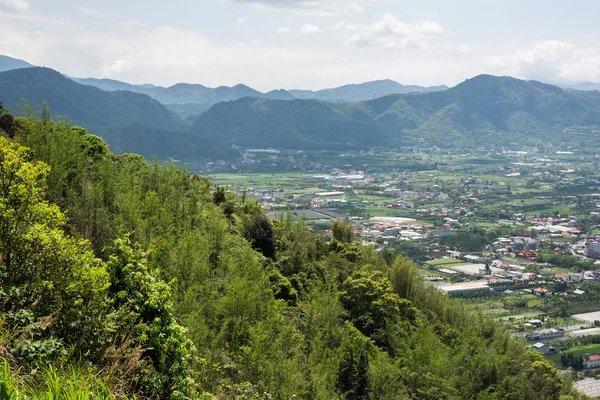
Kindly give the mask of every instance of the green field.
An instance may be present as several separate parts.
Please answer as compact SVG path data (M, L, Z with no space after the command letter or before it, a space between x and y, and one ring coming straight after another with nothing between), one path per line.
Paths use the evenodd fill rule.
M596 354L600 354L600 344L593 344L589 345L571 348L565 352L572 353L576 357L587 355ZM555 364L560 367L561 353L557 353L555 354L551 354L546 356L547 359Z

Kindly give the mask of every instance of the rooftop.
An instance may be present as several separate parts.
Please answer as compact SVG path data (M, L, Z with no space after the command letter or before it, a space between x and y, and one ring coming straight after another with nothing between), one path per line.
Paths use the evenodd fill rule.
M596 398L600 398L600 381L592 378L587 378L581 381L574 382L574 386L577 390L586 395L592 397Z

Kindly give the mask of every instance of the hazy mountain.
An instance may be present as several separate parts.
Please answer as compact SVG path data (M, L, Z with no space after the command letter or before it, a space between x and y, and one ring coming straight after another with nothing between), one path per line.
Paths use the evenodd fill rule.
M360 101L369 100L386 96L392 94L405 94L415 92L424 92L441 91L449 88L445 86L426 87L411 85L406 86L391 80L380 80L359 84L351 84L335 88L321 90L317 91L299 90L291 90L290 93L297 98L302 99L315 99L323 101L331 101L335 102L344 101Z
M596 90L600 91L600 83L590 82L582 82L577 84L570 87L572 89L586 91L591 91Z
M206 138L217 136L227 144L236 144L247 147L266 146L303 149L368 147L384 144L388 146L413 144L416 140L441 147L502 145L511 146L563 143L574 138L562 132L565 128L574 127L600 128L600 93L565 90L558 87L533 81L525 81L512 78L481 75L445 91L390 96L363 102L329 103L312 100L272 101L265 99L244 99L215 105L197 119L191 133Z
M0 55L0 72L8 71L10 70L22 68L34 67L34 65L22 60L14 58L4 55Z
M49 104L53 117L62 116L104 137L116 151L136 151L148 156L171 157L186 159L212 158L230 154L233 145L244 147L268 146L295 149L359 149L377 146L389 147L425 143L442 147L499 145L517 147L524 145L539 145L544 146L592 139L563 132L565 128L600 129L600 92L569 90L538 82L483 75L470 79L450 89L439 91L390 95L367 101L333 102L293 99L291 92L280 90L264 94L246 86L208 88L201 85L178 84L168 88L122 84L109 80L85 80L113 88L132 88L148 92L166 102L184 99L190 103L170 103L170 107L179 107L179 112L188 115L201 108L209 108L201 116L184 120L149 95L122 90L104 91L92 86L79 84L51 69L34 67L0 72L0 98L10 110L18 112L17 102L22 98L38 108L43 100Z
M110 91L119 90L127 90L147 94L165 105L170 109L183 116L189 116L202 113L219 102L236 100L245 97L255 97L276 100L313 99L324 101L362 101L385 96L391 94L403 94L415 92L428 92L446 90L446 86L425 87L410 85L406 86L390 80L377 81L360 84L347 85L342 87L317 91L295 90L288 91L281 89L264 93L244 85L237 85L232 87L224 86L212 88L197 84L179 83L169 87L164 87L149 85L135 85L110 79L74 78L79 83L95 86L101 89Z
M20 111L17 103L24 98L30 105L39 109L44 101L49 105L52 117L65 117L74 123L87 128L93 133L102 136L117 152L122 151L137 152L149 157L172 157L189 159L201 157L216 152L210 149L206 142L185 133L186 126L182 120L160 103L146 95L127 91L106 92L95 87L79 84L51 69L37 67L12 70L0 73L0 99L8 109L18 115Z
M134 92L142 93L146 93L147 90L152 88L156 86L150 84L140 85L135 85L120 81L111 79L83 78L78 78L68 77L78 83L85 85L94 86L100 89L107 91L111 91L126 90Z
M330 108L327 104L313 100L295 100L289 101L254 98L243 98L238 100L216 104L198 118L192 129L193 134L206 139L217 138L226 145L234 144L243 147L261 147L266 146L298 149L353 148L363 148L373 144L373 137L368 135L368 124L354 120Z
M273 90L269 92L264 94L263 96L258 96L260 97L264 97L273 100L294 100L295 98L290 92L282 89L278 90Z

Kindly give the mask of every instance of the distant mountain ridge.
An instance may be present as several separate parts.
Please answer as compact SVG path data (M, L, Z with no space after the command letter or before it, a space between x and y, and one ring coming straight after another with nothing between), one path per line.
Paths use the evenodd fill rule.
M264 99L243 99L216 105L198 117L192 129L193 134L206 139L217 132L225 145L253 146L257 145L297 149L333 148L342 149L379 146L392 147L424 143L441 147L512 146L549 146L563 144L574 139L562 131L569 127L600 128L600 93L565 90L558 87L534 81L525 81L507 77L480 75L445 91L388 96L363 102L334 103L311 100L295 100L291 102L272 101Z
M35 66L23 60L18 59L8 56L4 55L0 55L0 72L8 71L10 70L22 68L34 67Z
M444 85L439 86L425 87L413 85L403 85L397 82L387 79L388 80L380 80L358 84L353 84L345 85L340 87L315 91L301 90L291 90L290 93L298 99L316 99L316 100L337 102L344 101L364 101L382 97L393 94L406 94L416 92L428 92L448 90L448 87Z
M595 90L600 91L600 83L590 82L582 82L575 85L569 87L572 89L586 91L591 91Z
M323 101L336 102L369 100L392 94L403 94L415 92L429 92L447 90L447 86L424 87L412 85L405 86L390 80L385 80L347 85L341 87L316 91L279 89L264 93L241 84L231 87L223 86L211 88L198 84L179 83L169 87L164 87L148 85L134 85L114 80L87 78L72 78L77 82L94 86L108 91L119 90L127 90L146 94L166 105L169 108L183 115L199 114L207 110L213 105L225 101L230 101L248 97L254 97L275 100L313 99Z
M268 147L303 150L357 150L375 147L394 148L409 145L448 148L500 147L517 148L524 146L552 147L566 144L584 146L595 138L569 135L567 127L582 131L600 129L600 92L571 90L539 82L486 75L477 76L447 90L389 95L370 100L339 102L294 99L289 91L273 91L260 97L254 89L241 85L211 89L200 85L180 84L165 88L148 85L131 85L141 90L158 92L165 98L194 97L207 92L200 100L218 96L234 99L213 104L202 114L184 119L147 94L124 90L105 91L93 86L80 84L49 68L30 67L0 72L0 100L12 111L18 113L16 103L22 98L38 108L44 100L48 103L53 117L62 116L105 138L115 152L129 151L140 153L147 157L170 157L187 160L225 158L239 153L239 148ZM123 82L108 80L93 81L116 89L128 88ZM390 85L390 81L380 81L375 85L359 85L364 93L373 93L374 87ZM191 115L198 103L173 104Z
M23 98L33 107L39 108L44 101L48 104L53 118L65 117L74 123L89 129L91 133L102 136L116 152L138 152L147 157L177 157L190 159L208 156L210 153L219 154L212 142L206 142L186 133L187 125L174 113L148 95L126 91L107 92L92 86L82 85L49 68L33 67L0 72L0 99L8 109L18 116L20 112L18 102Z
M111 79L85 78L68 77L74 81L81 84L96 87L105 91L115 91L124 90L148 95L179 114L186 117L204 112L219 102L236 100L245 97L256 97L275 100L313 99L323 101L341 102L346 101L361 101L373 99L392 94L404 94L414 92L426 92L446 90L447 86L441 86L425 87L413 85L404 85L388 79L358 84L352 84L334 88L315 91L303 90L291 90L279 89L264 93L242 84L231 87L223 86L212 88L198 84L180 83L167 87L156 86L151 84L137 85ZM7 70L33 66L23 61L6 56L0 56L0 72L3 64Z

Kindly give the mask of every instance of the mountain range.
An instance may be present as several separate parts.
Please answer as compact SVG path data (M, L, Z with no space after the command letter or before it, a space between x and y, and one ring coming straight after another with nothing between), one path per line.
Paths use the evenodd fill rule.
M146 94L164 104L169 108L184 116L202 113L215 104L225 101L230 101L248 97L254 97L277 100L312 99L316 100L337 102L350 101L362 101L381 97L392 94L402 94L414 92L428 92L442 90L447 90L446 86L425 87L412 85L406 86L391 80L383 80L343 86L341 87L316 91L302 90L289 90L280 89L264 93L244 85L240 84L231 87L223 86L211 88L198 84L179 83L169 87L165 87L150 85L133 85L115 80L87 78L71 78L75 81L82 84L94 86L107 91L124 90Z
M427 143L441 147L469 147L493 145L515 147L526 145L537 146L549 146L562 144L573 139L562 131L567 128L600 129L600 92L588 92L569 90L534 81L525 81L507 77L480 75L445 91L386 96L378 99L361 102L328 103L311 100L275 101L264 99L248 98L215 105L196 119L191 132L200 137L206 138L218 131L221 142L246 147L269 145L275 147L306 149L331 148L363 148L371 146L397 146Z
M213 145L187 133L188 127L182 119L163 105L147 95L126 91L107 92L97 88L80 84L51 69L42 67L31 67L0 72L0 98L8 109L18 115L24 112L21 101L25 100L39 112L44 102L49 106L52 118L62 117L86 128L105 139L116 152L136 152L150 158L154 157L165 158L170 157L190 159L201 158L210 155L214 150Z
M0 72L8 71L15 69L33 67L33 65L23 60L18 59L14 58L4 55L0 55Z
M211 89L200 85L180 84L167 88L150 85L134 85L112 80L84 80L79 83L54 70L30 66L0 73L0 99L12 112L19 113L18 102L22 99L39 108L44 100L49 105L52 117L63 116L103 137L115 152L137 152L147 157L174 158L189 160L230 157L240 153L237 147L271 147L304 150L334 149L341 150L381 147L392 148L409 145L448 147L484 147L493 145L514 148L525 146L551 147L588 139L570 136L565 129L600 130L600 92L566 89L538 82L486 75L477 76L449 89L415 92L388 95L368 100L340 101L348 95L369 97L386 87L407 88L392 81L381 81L338 88L335 96L328 90L311 93L329 99L339 95L337 102L314 99L297 99L298 91L277 91L262 93L243 85ZM179 99L203 101L207 109L200 113L189 113L186 119L171 110L155 97L168 101ZM179 107L193 109L198 103L179 103ZM221 98L232 99L209 104ZM153 91L154 96L140 91Z

